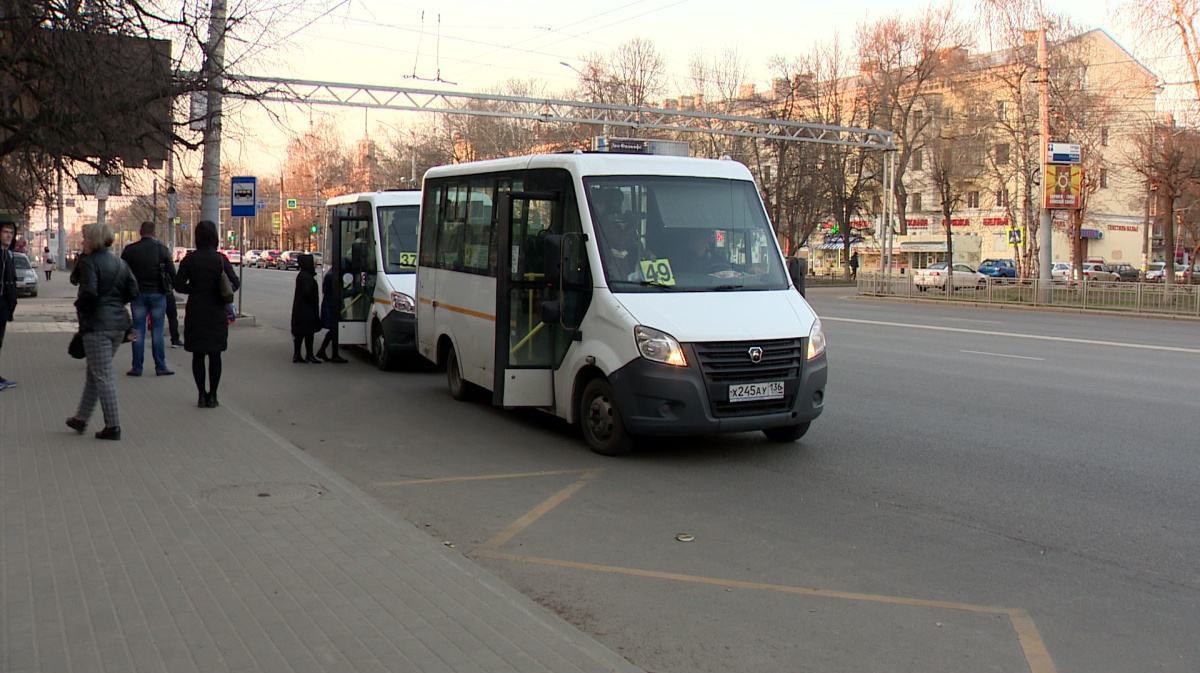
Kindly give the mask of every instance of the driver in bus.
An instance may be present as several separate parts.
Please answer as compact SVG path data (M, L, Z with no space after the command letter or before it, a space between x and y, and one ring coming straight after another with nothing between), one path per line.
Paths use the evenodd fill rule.
M706 229L690 228L682 231L681 239L682 244L671 257L670 261L673 271L677 273L710 273L716 264L711 252L712 231Z

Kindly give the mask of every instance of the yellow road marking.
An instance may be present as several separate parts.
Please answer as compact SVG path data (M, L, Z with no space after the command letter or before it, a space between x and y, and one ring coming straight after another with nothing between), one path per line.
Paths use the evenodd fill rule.
M498 551L502 546L577 492L590 481L603 472L602 468L584 470L565 470L425 479L377 483L372 486L390 486L458 482L580 473L579 479L542 502L503 530L479 546L468 555L499 560L605 573L723 587L748 589L833 599L1000 615L1008 617L1024 654L1030 673L1057 673L1057 669L1031 616L1023 609L831 590L709 577L510 554Z
M585 471L577 481L563 489L530 511L499 533L476 548L475 553L487 553L496 550L530 525L564 501L601 473L602 469L596 468Z
M547 476L552 475L583 473L587 470L577 469L562 470L486 475L433 478L422 478L398 481L372 483L366 486L370 487L384 487L425 484L442 483L518 478Z
M563 568L723 587L771 591L789 594L915 607L941 609L1008 616L1014 628L1031 673L1056 673L1056 668L1032 618L1022 609L975 605L971 604L821 589L707 577L640 569L508 554L481 547L477 549L475 555L493 559Z

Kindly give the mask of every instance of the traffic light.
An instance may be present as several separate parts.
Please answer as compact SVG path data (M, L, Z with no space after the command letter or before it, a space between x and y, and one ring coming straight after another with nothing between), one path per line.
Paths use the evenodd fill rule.
M316 225L312 225L310 229L311 233L314 233L314 235L317 231L317 227Z
M229 235L229 240L230 238L231 243L234 242L235 238L235 233L231 231Z

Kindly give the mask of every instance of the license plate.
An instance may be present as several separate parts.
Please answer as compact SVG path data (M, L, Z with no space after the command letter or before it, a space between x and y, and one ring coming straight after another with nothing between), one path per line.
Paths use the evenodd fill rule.
M785 392L784 382L780 381L758 383L736 384L729 385L729 402L739 402L778 399L783 399Z

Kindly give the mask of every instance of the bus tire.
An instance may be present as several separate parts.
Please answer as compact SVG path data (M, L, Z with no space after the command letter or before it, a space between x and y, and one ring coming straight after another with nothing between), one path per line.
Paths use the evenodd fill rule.
M810 426L810 422L806 422L796 425L769 428L762 431L769 440L782 443L793 442L804 436L807 432Z
M375 364L380 370L389 371L395 370L398 366L397 357L391 355L390 348L383 330L379 323L375 322L372 326L372 333L371 350L372 358Z
M633 438L625 427L617 404L615 394L611 385L605 378L601 377L592 380L587 384L580 399L579 415L584 437L592 451L598 454L608 456L617 456L627 454L633 447Z
M445 361L449 391L453 399L460 401L467 401L470 397L470 384L462 377L460 364L454 348L451 344L446 352Z

